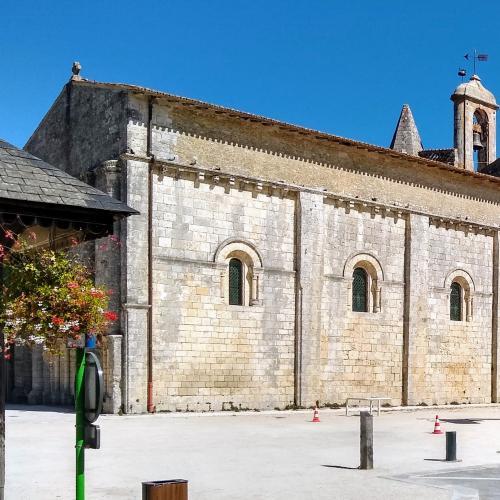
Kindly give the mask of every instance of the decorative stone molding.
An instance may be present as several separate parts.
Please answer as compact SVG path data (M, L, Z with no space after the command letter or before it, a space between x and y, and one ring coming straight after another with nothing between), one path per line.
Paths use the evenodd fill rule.
M106 160L94 169L93 173L95 177L95 186L106 193L115 198L120 199L120 182L121 166L119 160Z

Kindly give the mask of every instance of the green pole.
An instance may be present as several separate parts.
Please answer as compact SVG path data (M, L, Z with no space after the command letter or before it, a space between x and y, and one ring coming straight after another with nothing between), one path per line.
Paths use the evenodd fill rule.
M84 453L84 429L85 425L84 414L85 397L84 392L85 354L85 348L77 348L76 353L75 393L76 432L76 440L75 444L76 454L76 500L85 500Z

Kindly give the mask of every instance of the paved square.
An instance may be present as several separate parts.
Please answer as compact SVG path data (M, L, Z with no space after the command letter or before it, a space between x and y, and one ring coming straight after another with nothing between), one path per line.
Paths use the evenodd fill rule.
M233 499L303 500L310 499L443 499L500 498L500 483L497 479L500 462L500 411L498 407L439 410L443 429L457 431L459 464L437 461L445 456L445 436L431 435L436 410L385 412L374 418L374 471L361 471L356 469L359 464L359 415L345 416L342 411L320 411L321 423L311 423L312 412L285 412L225 414L165 414L134 416L102 416L97 423L101 426L101 449L86 451L87 499L141 499L141 481L182 478L189 481L190 500ZM74 414L46 408L12 407L7 412L7 483L6 498L20 500L73 499L74 455ZM490 496L479 496L478 491Z

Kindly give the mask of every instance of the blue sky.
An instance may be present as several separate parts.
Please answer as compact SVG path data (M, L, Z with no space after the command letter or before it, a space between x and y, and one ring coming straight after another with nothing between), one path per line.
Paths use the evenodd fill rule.
M489 62L480 64L478 72L486 86L500 97L500 55L498 47L498 26L500 22L500 1L486 0L476 6L465 0L403 1L336 0L168 1L47 0L43 1L4 0L1 5L0 48L0 137L20 146L24 144L70 76L72 61L79 60L82 65L82 76L95 80L132 83L231 107L324 131L384 146L389 145L402 104L410 104L426 148L452 146L453 109L449 96L460 81L456 69L466 63L462 56L475 48L490 55Z

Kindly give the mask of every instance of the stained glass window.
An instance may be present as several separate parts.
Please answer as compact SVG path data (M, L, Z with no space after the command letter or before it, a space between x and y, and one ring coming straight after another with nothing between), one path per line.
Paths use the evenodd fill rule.
M458 282L454 282L451 284L450 301L450 319L454 321L462 321L462 288Z
M356 268L353 273L352 292L352 310L356 312L368 312L368 302L367 298L368 288L368 277L367 273L364 269L360 268Z
M229 305L243 305L243 269L242 262L239 260L234 258L229 261Z

